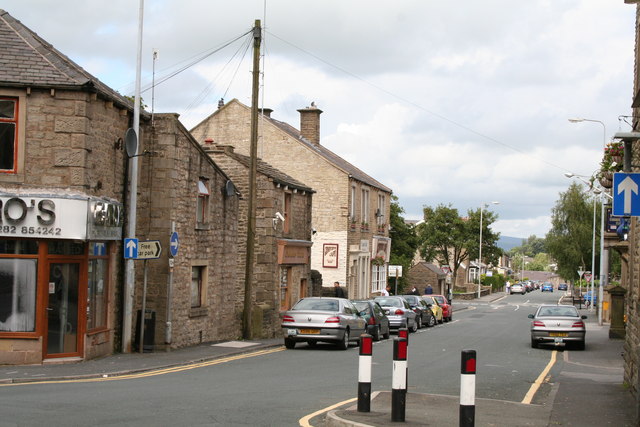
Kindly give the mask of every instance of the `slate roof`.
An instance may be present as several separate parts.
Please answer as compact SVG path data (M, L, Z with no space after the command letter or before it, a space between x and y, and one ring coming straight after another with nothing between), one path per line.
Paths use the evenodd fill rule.
M300 182L281 171L275 168L269 164L257 158L257 172L265 175L270 178L275 182L292 189L296 189L300 191L304 191L312 193L316 193L313 189ZM224 149L224 154L232 158L247 167L250 167L250 157L234 152L230 152Z
M425 267L430 270L434 273L439 277L445 277L446 275L439 267L433 264L425 262L420 262L419 264Z
M0 9L0 86L9 87L25 87L58 88L72 90L85 90L98 93L122 107L133 110L133 103L100 81L59 51L4 10Z

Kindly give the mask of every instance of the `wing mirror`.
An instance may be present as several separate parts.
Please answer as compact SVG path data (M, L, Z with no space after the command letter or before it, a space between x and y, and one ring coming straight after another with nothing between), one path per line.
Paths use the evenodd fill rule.
M528 317L529 318L533 319L535 317L534 314L529 314Z

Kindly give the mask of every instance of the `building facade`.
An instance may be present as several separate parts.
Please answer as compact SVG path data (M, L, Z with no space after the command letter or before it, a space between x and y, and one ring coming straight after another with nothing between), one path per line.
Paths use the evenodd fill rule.
M258 159L256 185L256 236L253 261L254 269L252 288L254 292L252 296L252 330L254 337L269 338L279 336L281 330L280 311L286 310L299 299L312 295L310 267L311 239L312 232L311 221L313 190L309 187ZM234 147L213 145L211 140L205 142L205 150L214 160L233 180L242 194L249 194L249 181L250 157L235 153ZM240 217L238 222L239 242L236 261L238 288L243 299L246 265L246 240L242 237L247 235L248 201L245 197L239 200Z
M0 59L4 65L0 73L0 327L0 364L21 364L83 360L109 354L122 348L124 267L123 230L127 223L128 159L122 139L132 122L133 105L125 98L113 91L4 11L0 10ZM234 271L219 266L232 264L237 243L237 194L224 194L220 188L229 188L228 179L173 115L160 116L152 124L145 115L141 125L140 151L150 155L140 156L136 237L141 241L156 241L165 249L147 261L137 261L133 303L134 314L145 305L156 317L146 337L158 337L151 345L176 347L239 336L237 294ZM168 256L171 231L182 236L183 246L171 261ZM143 288L144 267L150 263L146 293Z
M386 287L387 269L390 252L389 223L391 190L320 144L320 116L322 111L313 105L299 110L301 121L299 130L288 124L271 118L271 110L263 110L259 122L259 132L258 157L274 167L315 190L312 215L313 243L311 254L311 268L321 273L324 289L329 293L335 280L347 287L349 298L362 298L377 294ZM219 109L190 131L200 143L211 138L215 144L234 145L236 152L245 155L249 153L249 142L250 108L234 99L226 104L221 104Z

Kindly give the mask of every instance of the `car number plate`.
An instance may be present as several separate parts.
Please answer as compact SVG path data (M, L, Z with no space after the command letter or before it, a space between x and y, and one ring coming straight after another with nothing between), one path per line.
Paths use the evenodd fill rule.
M293 336L297 335L297 329L288 329L287 331L287 335L289 336Z
M568 335L568 333L560 332L550 332L549 335L551 337L567 337Z
M319 334L320 332L320 330L314 329L300 329L300 333L303 334Z
M559 337L555 337L557 338L554 338L554 343L563 343L563 338Z

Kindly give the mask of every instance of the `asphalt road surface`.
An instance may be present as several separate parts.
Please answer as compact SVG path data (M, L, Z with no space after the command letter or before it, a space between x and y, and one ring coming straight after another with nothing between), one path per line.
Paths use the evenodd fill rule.
M63 425L68 426L85 425L122 426L126 425L173 426L179 425L236 426L296 426L304 416L357 395L358 348L352 347L346 351L337 350L333 346L320 344L313 349L299 343L296 349L278 351L268 354L183 370L173 370L156 375L138 375L131 378L45 384L24 384L0 388L0 426ZM562 293L535 293L509 296L493 303L454 301L453 321L411 334L409 344L409 392L459 395L460 354L463 349L477 350L476 397L521 402L550 359L552 350L530 349L529 315L539 303L555 303ZM392 371L392 339L374 343L372 390L390 390ZM534 396L532 403L545 403L551 387L543 385Z

